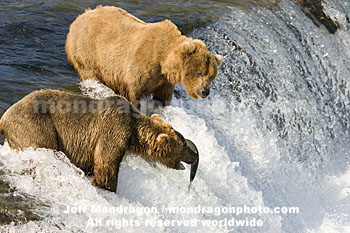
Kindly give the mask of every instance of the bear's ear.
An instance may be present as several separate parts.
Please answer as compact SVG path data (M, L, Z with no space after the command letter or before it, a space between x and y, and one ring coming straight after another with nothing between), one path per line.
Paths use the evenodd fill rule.
M161 123L164 123L160 116L157 114L152 114L151 117L152 120L157 121Z
M190 55L194 53L196 49L196 47L194 43L188 41L184 41L182 44L182 50L183 54L187 54Z
M162 134L159 134L156 140L159 144L163 144L168 142L170 138L168 137L170 136L164 133L160 133Z
M217 63L218 67L220 67L223 61L223 59L221 55L215 54L214 57Z

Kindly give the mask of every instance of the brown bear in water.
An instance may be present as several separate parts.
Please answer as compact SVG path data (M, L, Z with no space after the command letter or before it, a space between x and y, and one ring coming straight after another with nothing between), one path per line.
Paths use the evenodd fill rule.
M208 97L210 89L210 84L216 77L218 68L222 62L222 57L210 53L203 42L182 35L175 25L168 20L155 23L146 23L120 8L109 6L99 6L94 10L88 10L83 14L77 17L70 27L66 42L66 52L69 61L80 75L81 80L94 79L103 83L132 102L153 94L153 99L159 101L164 105L170 104L175 84L182 83L189 95L194 99Z
M164 123L158 115L154 115L150 118L137 111L124 97L116 96L110 97L103 100L96 100L86 97L55 90L39 90L28 95L8 109L0 120L0 133L4 133L7 141L11 148L22 150L27 147L40 148L46 148L64 152L71 162L86 172L94 172L93 184L112 191L116 191L119 166L125 154L130 153L138 155L147 160L158 162L170 168L181 170L185 168L180 161L192 164L197 161L196 155L188 146L183 136L168 124Z

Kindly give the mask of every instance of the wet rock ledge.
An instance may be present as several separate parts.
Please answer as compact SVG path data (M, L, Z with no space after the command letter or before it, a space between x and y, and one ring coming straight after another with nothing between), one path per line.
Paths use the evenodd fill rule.
M340 28L339 24L335 22L328 16L323 11L324 7L321 0L297 0L305 14L313 21L315 25L319 26L323 25L329 32L333 34Z
M340 25L324 13L324 7L322 4L322 0L291 0L297 3L305 14L307 16L312 20L315 25L319 27L322 25L331 33L334 34L340 27ZM247 10L258 7L262 7L273 10L275 8L279 9L279 4L280 0L233 0L229 4L226 0L225 4L238 7L242 9ZM221 0L214 0L219 2Z
M3 171L0 170L0 229L2 225L13 224L19 224L24 223L30 221L37 221L41 219L38 215L33 212L33 209L39 205L34 199L16 194L15 195L15 190L10 187L8 183L2 180L2 175L4 175ZM42 206L44 204L39 204ZM0 164L1 167L1 161Z

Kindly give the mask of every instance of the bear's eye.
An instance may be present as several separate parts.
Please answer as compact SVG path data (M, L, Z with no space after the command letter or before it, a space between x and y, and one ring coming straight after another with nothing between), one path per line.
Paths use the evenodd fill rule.
M197 72L197 76L200 77L202 77L203 76L201 72Z

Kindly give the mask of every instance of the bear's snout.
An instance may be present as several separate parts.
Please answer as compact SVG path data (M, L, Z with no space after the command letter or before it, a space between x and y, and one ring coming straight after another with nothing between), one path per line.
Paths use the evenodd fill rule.
M202 88L197 90L196 93L199 97L204 98L208 97L210 93L210 88L208 87L206 88Z
M184 157L182 160L184 162L188 164L193 164L197 162L198 158L198 156L196 156L196 155L192 153L193 154L189 154L185 156Z
M180 159L180 162L178 162L175 163L174 169L179 170L185 170L185 168L183 164L181 162L185 162L184 163L192 165L197 163L198 159L198 157L195 153L191 152L189 153L185 154L187 155L183 155Z
M210 91L210 89L204 89L202 92L202 96L205 98L209 95Z

